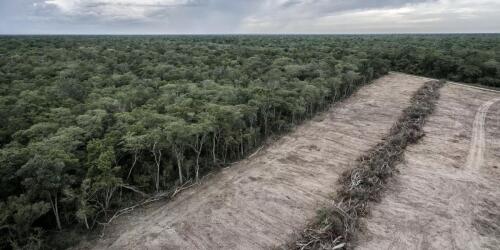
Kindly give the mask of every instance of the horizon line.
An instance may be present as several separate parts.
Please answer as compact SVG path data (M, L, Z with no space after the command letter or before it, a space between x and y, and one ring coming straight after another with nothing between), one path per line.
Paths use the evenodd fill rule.
M470 35L479 34L477 35L486 34L500 34L500 31L496 32L390 32L358 33L288 33L141 33L73 33L0 33L0 36L211 36L209 35L218 36L227 36L248 35L248 36L255 35L268 36L279 35L283 36L290 35L448 35L457 34Z

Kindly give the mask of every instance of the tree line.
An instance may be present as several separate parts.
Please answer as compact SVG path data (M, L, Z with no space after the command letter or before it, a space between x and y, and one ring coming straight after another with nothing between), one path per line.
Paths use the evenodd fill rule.
M0 37L0 222L0 248L49 248L66 246L65 238L52 239L67 232L91 230L107 219L119 208L141 199L144 194L155 194L201 178L205 174L248 155L268 138L286 132L331 104L348 96L360 86L393 70L461 81L476 82L491 86L500 86L500 43L497 35L428 36L98 36Z

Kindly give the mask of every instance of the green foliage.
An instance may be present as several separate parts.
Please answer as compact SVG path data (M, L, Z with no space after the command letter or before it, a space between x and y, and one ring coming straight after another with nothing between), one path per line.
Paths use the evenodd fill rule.
M457 36L226 36L112 37L100 36L0 37L0 169L1 224L2 246L35 248L42 243L44 232L70 228L93 229L98 221L109 219L113 210L140 198L137 194L160 192L190 180L196 181L204 174L246 156L272 135L283 133L336 101L349 96L356 88L392 70L499 86L500 78L499 37L495 35ZM20 215L26 216L25 222L15 218Z
M500 60L500 37L495 34L489 34L478 35L432 35L410 36L393 36L386 38L388 42L380 43L375 43L379 49L381 58L391 62L390 69L415 74L428 76L436 78L444 78L456 81L472 83L477 83L493 87L500 87L500 74L498 61Z
M0 235L0 248L4 249L9 247L31 249L40 249L42 245L42 240L41 238L42 232L41 228L34 226L34 222L50 210L50 205L44 201L35 202L24 194L19 196L11 196L4 202L0 202L0 231L2 232Z

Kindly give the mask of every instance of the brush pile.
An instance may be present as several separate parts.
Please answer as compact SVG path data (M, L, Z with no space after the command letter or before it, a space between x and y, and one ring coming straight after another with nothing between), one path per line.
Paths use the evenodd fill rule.
M292 248L297 249L352 249L356 231L359 227L359 218L367 215L370 202L379 201L388 178L394 174L397 165L402 162L405 149L409 145L415 143L424 136L423 127L428 116L434 111L436 103L439 98L439 89L444 85L444 81L429 81L412 96L410 106L404 110L402 115L391 129L389 134L382 141L359 158L354 168L344 173L340 180L340 188L331 207L322 209L318 214L318 219L306 229Z

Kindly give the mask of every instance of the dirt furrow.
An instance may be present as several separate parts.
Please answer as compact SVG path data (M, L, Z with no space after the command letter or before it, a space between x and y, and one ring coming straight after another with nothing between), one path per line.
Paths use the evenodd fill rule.
M363 152L376 144L388 131L407 105L413 93L429 79L415 77L401 74L392 73L364 87L349 99L339 104L320 117L299 127L291 134L282 138L252 158L245 160L210 177L200 185L183 192L170 202L160 203L120 218L106 232L105 238L88 246L97 249L266 249L288 242L296 231L302 230L315 215L317 210L331 200L330 194L341 173L350 167Z

